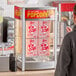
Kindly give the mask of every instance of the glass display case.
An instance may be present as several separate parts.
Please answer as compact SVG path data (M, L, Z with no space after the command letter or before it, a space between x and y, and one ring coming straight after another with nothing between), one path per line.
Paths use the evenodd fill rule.
M27 70L32 70L47 69L51 69L56 67L57 55L56 53L57 49L57 8L47 6L45 7L25 7L25 8L22 6L23 7L15 6L15 33L15 48L17 56L17 64L18 68L22 69L22 71Z

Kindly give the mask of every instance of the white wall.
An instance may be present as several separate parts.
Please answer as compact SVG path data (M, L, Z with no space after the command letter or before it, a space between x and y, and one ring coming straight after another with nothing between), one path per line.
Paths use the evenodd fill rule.
M14 17L14 12L13 14L14 11L14 9L13 5L7 5L7 0L0 0L0 7L4 8L4 13L3 11L4 16L7 16Z
M0 0L0 7L3 7L4 9L4 16L7 16L14 17L14 6L12 5L7 5L7 0ZM39 0L40 5L42 2L45 6L46 5L50 4L51 1L58 1L56 0ZM66 1L68 0L60 0L62 1ZM69 0L69 1L73 1L73 0ZM27 2L29 0L25 1ZM61 1L59 0L57 0L59 1ZM75 1L76 1L76 0L74 0Z
M42 3L46 5L47 5L51 3L51 1L76 1L76 0L43 0L39 0L41 4Z

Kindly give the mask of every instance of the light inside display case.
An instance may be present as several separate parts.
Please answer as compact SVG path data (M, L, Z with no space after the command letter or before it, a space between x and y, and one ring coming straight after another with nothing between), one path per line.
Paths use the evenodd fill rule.
M56 47L55 42L55 31L56 33L55 28L57 27L57 23L56 25L55 23L57 19L57 15L55 15L56 13L56 8L52 8L54 9L50 8L49 9L43 8L39 8L41 7L36 8L32 7L33 8L25 8L25 18L24 16L25 20L25 35L24 35L22 29L23 31L22 26L23 28L22 23L23 25L20 14L23 12L20 13L20 12L22 9L22 8L15 6L15 16L16 20L15 25L16 23L15 28L16 26L15 33L15 39L16 43L14 44L16 44L15 48L17 53L17 61L18 59L17 66L21 69L22 69L22 65L21 67L22 61L22 50L23 46L22 43L23 35L25 36L25 46L24 44L25 50L24 49L25 53L25 57L26 61L25 59L26 70L33 70L44 69L48 69L55 68L55 51Z

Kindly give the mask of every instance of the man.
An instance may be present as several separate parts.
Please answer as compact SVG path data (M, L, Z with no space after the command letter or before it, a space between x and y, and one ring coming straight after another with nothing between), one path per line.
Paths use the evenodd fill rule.
M74 6L73 15L74 27L72 32L69 33L64 37L63 42L61 46L59 55L56 69L55 74L55 76L76 76L76 5Z

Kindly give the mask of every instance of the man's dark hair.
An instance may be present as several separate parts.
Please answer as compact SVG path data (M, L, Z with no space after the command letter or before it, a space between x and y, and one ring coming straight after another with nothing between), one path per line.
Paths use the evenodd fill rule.
M73 14L76 15L76 3L73 9Z

